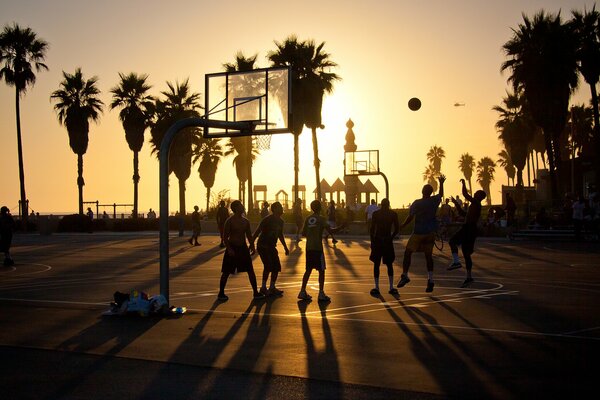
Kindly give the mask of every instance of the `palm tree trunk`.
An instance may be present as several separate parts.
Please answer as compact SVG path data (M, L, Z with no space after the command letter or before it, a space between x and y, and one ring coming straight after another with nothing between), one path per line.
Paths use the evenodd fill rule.
M18 150L19 177L20 181L21 213L22 228L26 233L29 213L28 212L28 204L26 196L25 186L24 167L23 154L21 133L20 114L20 93L18 89L16 89L15 103L16 109L17 142Z
M207 187L207 192L206 207L206 211L208 214L209 208L210 196L211 188L209 187Z
M296 200L296 199L300 198L298 190L299 188L299 134L293 132L294 140L294 196L295 196L292 200L294 205Z
M492 205L492 199L490 189L490 184L488 183L487 182L484 186L482 183L483 188L487 195L486 197L487 205L490 206Z
M83 187L85 183L84 184L83 171L83 155L78 153L77 158L78 177L77 179L78 191L79 207L78 205L79 211L79 215L83 215Z
M139 172L139 165L138 152L134 150L133 165L134 172L133 176L134 190L133 214L133 218L137 220L138 214L138 184L140 179Z
M249 214L252 213L254 208L253 203L253 195L252 197L253 192L252 171L252 155L253 143L252 136L247 136L247 157L248 179L248 183L247 194L248 198L247 205L248 209L247 211Z
M317 199L322 202L322 196L320 184L320 162L318 154L318 144L317 139L316 128L312 128L312 139L313 145L314 161L315 173L317 193Z
M544 131L544 139L546 148L549 167L549 171L551 187L551 196L553 201L559 199L558 192L556 177L556 172L554 166L554 154L550 134L546 134Z
M472 186L472 181L470 177L468 180L469 188L469 192L471 196L473 195Z
M243 202L242 197L242 189L243 191L242 181L240 180L238 180L238 199Z
M184 223L186 214L185 193L186 189L185 184L185 180L181 179L180 181L179 179L179 203L180 212L179 231L179 235L181 238L184 234Z

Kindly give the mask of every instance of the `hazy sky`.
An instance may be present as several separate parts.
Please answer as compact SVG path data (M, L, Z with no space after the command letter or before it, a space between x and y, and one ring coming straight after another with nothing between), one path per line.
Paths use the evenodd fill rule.
M380 149L380 168L389 178L392 207L399 207L419 197L427 150L434 144L447 150L441 170L448 176L447 193L459 194L458 158L467 151L478 159L486 155L496 160L500 147L494 125L498 115L490 109L505 96L507 76L499 73L504 57L501 47L522 20L522 13L531 15L542 8L569 18L572 9L592 8L593 1L494 1L464 0L427 2L359 0L285 2L268 0L219 2L213 1L63 1L1 0L0 7L1 26L14 22L29 27L50 44L46 61L50 71L38 73L36 85L21 99L21 114L27 193L32 209L43 212L77 211L76 156L69 148L66 129L59 125L49 97L62 80L62 70L71 73L80 66L86 78L98 75L102 101L110 103L109 89L118 83L118 72L148 73L153 95L166 89L166 81L189 79L193 90L204 94L204 74L223 71L222 63L232 62L237 51L258 55L258 66L268 67L267 52L274 49L274 40L281 41L291 34L325 43L325 49L340 66L336 71L343 79L325 100L323 110L325 129L318 132L321 160L321 176L330 182L343 177L343 147L347 119L352 118L359 150ZM98 124L91 124L89 149L84 158L85 200L112 203L133 203L132 154L127 145L117 112L106 109ZM0 84L0 170L2 174L0 201L16 213L19 195L14 88ZM281 188L290 193L293 182L293 139L286 134L273 137L271 149L261 154L254 167L254 184L267 184L271 200ZM147 141L140 155L140 211L158 207L158 163ZM315 186L310 133L306 129L300 140L301 164L300 184L305 184L311 193ZM230 189L232 197L237 197L237 183L231 157L221 161L213 190ZM187 184L188 211L195 203L204 209L206 192L195 167ZM495 203L500 201L500 184L506 184L506 174L498 166L491 196ZM589 88L583 82L572 100L578 104L589 102ZM170 210L177 209L176 177L171 176ZM420 112L408 111L407 99L416 96L423 102ZM384 192L383 179L372 176L372 181ZM453 107L454 102L466 103L464 107Z

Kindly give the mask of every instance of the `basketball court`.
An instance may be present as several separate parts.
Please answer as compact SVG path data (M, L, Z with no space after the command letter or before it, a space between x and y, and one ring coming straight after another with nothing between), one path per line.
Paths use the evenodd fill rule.
M304 269L304 242L290 242L290 256L281 255L283 270L277 285L285 291L283 297L253 301L246 273L230 277L226 291L230 299L225 303L216 300L223 251L216 235L201 236L201 247L188 246L187 239L171 236L170 273L171 305L187 307L188 313L170 318L101 316L115 291L143 290L151 295L159 293L158 236L154 234L32 235L17 236L13 253L17 266L0 270L1 323L0 345L97 355L107 362L111 358L154 361L170 364L207 367L223 371L243 371L269 376L307 378L309 398L319 398L319 382L365 385L412 394L503 398L581 389L592 384L591 375L598 366L597 356L600 343L600 279L597 273L600 254L591 244L512 242L502 239L480 241L474 260L474 286L461 290L464 270L445 272L449 254L435 251L436 285L433 293L425 293L426 274L422 254L414 254L409 283L396 298L386 293L387 277L382 269L380 298L368 295L373 285L368 241L360 237L343 237L334 248L330 243L324 248L327 264L326 291L332 298L332 303L306 302L296 299ZM317 297L317 276L313 274L308 291ZM399 261L407 237L395 243ZM333 397L344 397L344 386L334 386ZM253 260L259 280L263 269L259 257ZM399 280L400 267L396 264L394 284Z

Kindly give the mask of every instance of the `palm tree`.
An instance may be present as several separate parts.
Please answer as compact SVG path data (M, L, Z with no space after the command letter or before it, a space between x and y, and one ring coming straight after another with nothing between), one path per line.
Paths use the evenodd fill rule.
M120 83L109 91L113 94L113 100L109 107L112 109L118 107L122 108L119 114L125 133L125 137L130 149L133 151L133 170L134 194L133 217L137 219L138 211L138 184L140 179L138 155L141 150L144 143L144 132L150 125L152 115L150 114L153 107L153 98L147 93L151 86L146 83L148 75L139 75L132 73L125 75L119 72Z
M306 54L309 58L309 67L303 80L303 85L305 88L305 98L306 102L304 110L305 125L311 129L313 146L315 174L317 193L319 200L323 199L321 191L320 180L320 163L318 151L317 128L323 129L321 112L323 99L324 94L333 92L333 85L335 81L340 80L338 75L328 71L338 65L330 59L330 54L323 52L325 42L321 43L317 46L313 40L304 42Z
M600 187L600 153L600 117L598 97L596 87L600 78L600 12L597 11L593 5L592 10L583 12L573 11L573 18L571 22L579 40L577 52L577 56L579 63L579 70L590 87L592 108L594 121L596 158L595 159L597 187Z
M219 139L206 139L198 148L197 146L194 154L193 163L196 163L199 159L200 162L198 170L200 178L203 182L205 187L207 188L206 203L206 213L209 209L211 190L214 184L218 165L223 154L223 151Z
M246 161L248 158L248 145L253 144L252 141L246 140L248 137L231 137L226 145L227 149L224 153L224 156L230 156L234 155L233 164L236 170L236 175L238 179L238 199L244 203L245 203L245 193L246 183L249 179L248 175L249 171L247 167L249 163ZM251 152L251 161L254 162L260 153L256 146L252 145ZM249 191L249 195L251 195L251 191Z
M459 161L459 168L467 181L469 185L469 191L472 196L472 176L475 169L475 161L473 156L468 153L461 154Z
M500 114L499 118L495 125L499 133L499 138L503 143L512 163L517 169L517 187L521 189L524 185L523 178L523 171L526 165L531 146L535 133L535 126L528 111L526 100L522 90L518 90L514 93L507 92L507 96L503 98L502 106L496 105L492 109Z
M164 99L155 99L154 112L154 117L151 127L151 137L150 142L153 148L152 152L159 158L160 146L167 131L172 124L181 119L200 116L198 110L202 108L199 103L200 94L192 91L189 85L189 80L187 79L183 82L174 84L167 82L168 90L160 92ZM186 214L185 195L185 183L191 173L193 145L199 146L202 141L200 129L195 127L184 128L174 140L169 151L169 173L174 172L179 182L179 212L181 217L179 235L183 237L183 219Z
M560 13L556 15L547 14L542 10L531 19L523 14L523 23L514 31L511 39L502 46L509 59L502 64L501 71L510 70L511 74L509 78L516 92L522 88L535 123L543 129L551 179L552 195L554 199L558 199L558 185L556 171L560 164L559 140L566 124L570 94L577 86L578 81L577 68L577 41L572 28L561 21Z
M83 216L83 187L85 184L83 176L83 156L87 151L89 139L89 121L97 122L102 111L103 102L98 98L100 93L97 84L98 78L95 76L89 79L85 80L81 71L81 68L77 68L74 74L70 74L63 71L64 80L60 84L60 88L52 93L51 98L57 102L54 107L57 113L60 124L66 126L69 137L69 145L78 158L78 176L77 181L79 196L79 214Z
M503 167L507 175L507 185L510 185L510 180L512 179L514 185L515 169L509 154L505 148L498 153L499 158L497 161L498 166Z
M496 164L491 158L487 157L482 157L477 164L477 182L481 185L482 189L486 192L487 196L487 206L491 205L492 203L490 188L491 183L494 179L495 168Z
M234 160L240 188L243 192L243 182L248 181L247 204L248 212L252 211L254 207L252 203L252 188L253 184L252 175L252 168L254 157L248 155L254 153L255 145L252 136L232 138L231 142L234 144L233 148L238 154ZM222 64L226 72L246 72L255 69L255 65L257 57L256 54L246 58L241 51L235 54L235 62ZM246 179L242 180L240 176L244 176ZM245 168L245 172L241 171Z
M438 185L438 183L437 179L439 175L439 172L434 169L433 165L429 164L431 165L428 165L423 173L423 180L433 187L434 192L437 191Z
M435 171L440 175L441 169L442 159L445 158L445 152L442 147L435 145L429 149L427 154L427 158L430 163Z
M323 98L324 94L333 92L333 83L341 78L338 75L328 71L338 65L330 59L330 54L324 52L325 41L317 45L311 40L300 42L295 36L291 36L282 42L275 42L278 51L270 52L268 56L274 67L286 66L291 67L293 75L292 79L292 106L294 117L291 125L294 136L295 181L294 185L297 190L298 158L298 136L301 132L303 124L312 130L312 135L317 198L322 199L320 183L320 161L318 155L318 144L316 132L317 128L323 128L321 115Z
M305 118L304 117L304 88L301 82L301 77L303 77L307 68L306 63L305 48L301 42L299 42L296 36L292 35L281 42L274 41L278 50L267 53L273 67L290 67L292 71L292 95L291 104L293 112L293 119L290 123L291 131L294 137L294 193L298 193L299 159L299 136L303 130Z
M34 86L36 79L35 72L49 69L44 63L46 52L48 48L48 43L41 39L29 28L22 28L16 23L11 26L5 26L0 35L0 79L4 80L8 86L15 86L15 102L17 137L21 207L21 216L24 222L23 229L27 230L28 212L28 205L26 195L20 117L20 96L25 93L28 86Z

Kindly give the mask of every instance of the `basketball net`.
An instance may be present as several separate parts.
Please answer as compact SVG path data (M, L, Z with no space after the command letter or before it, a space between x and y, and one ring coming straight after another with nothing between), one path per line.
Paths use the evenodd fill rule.
M270 148L271 139L272 135L268 134L269 135L257 135L256 138L257 148L260 150L269 150Z

